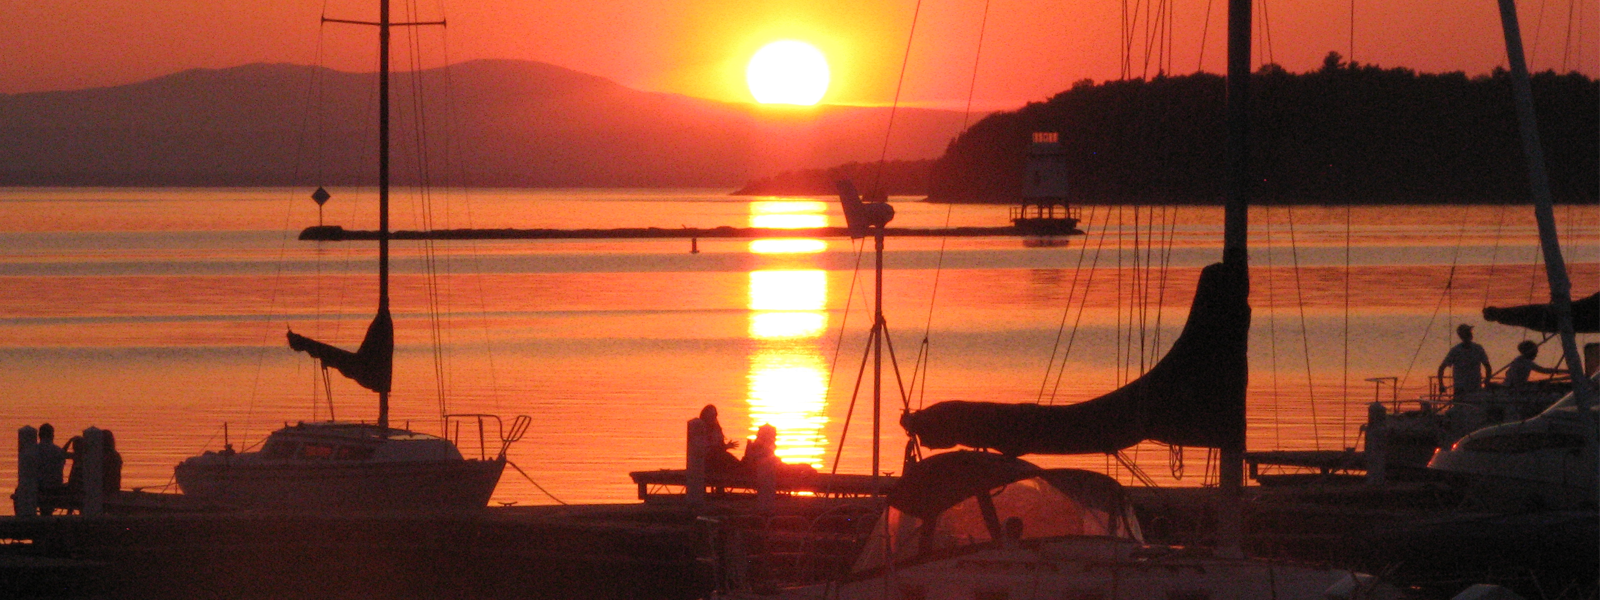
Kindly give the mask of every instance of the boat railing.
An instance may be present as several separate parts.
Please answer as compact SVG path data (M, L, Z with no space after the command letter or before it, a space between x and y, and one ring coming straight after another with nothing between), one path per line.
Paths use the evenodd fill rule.
M874 503L848 503L814 515L770 515L743 513L700 517L702 542L700 562L709 563L718 591L769 591L781 587L810 584L837 579L846 575L872 531L882 507Z
M515 416L508 428L499 415L475 413L445 414L446 438L461 450L465 437L470 436L476 429L478 460L503 459L510 445L521 439L531 425L531 417L524 415ZM498 445L491 456L490 441ZM491 424L493 428L493 438L488 437Z

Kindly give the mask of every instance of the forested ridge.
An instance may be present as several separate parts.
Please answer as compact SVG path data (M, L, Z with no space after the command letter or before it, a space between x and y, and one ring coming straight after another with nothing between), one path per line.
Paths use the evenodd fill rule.
M1527 173L1506 71L1471 78L1463 73L1427 74L1345 62L1331 52L1320 70L1296 75L1270 64L1253 74L1251 135L1254 196L1264 202L1353 203L1517 202L1529 198ZM1019 198L1032 131L1060 131L1074 202L1213 203L1220 201L1225 161L1225 80L1220 75L1202 74L1096 83L1086 80L1044 102L988 116L957 137L929 170L929 200L952 202L1012 202ZM1560 202L1596 202L1600 186L1600 84L1582 75L1545 72L1533 76L1532 86L1552 192Z

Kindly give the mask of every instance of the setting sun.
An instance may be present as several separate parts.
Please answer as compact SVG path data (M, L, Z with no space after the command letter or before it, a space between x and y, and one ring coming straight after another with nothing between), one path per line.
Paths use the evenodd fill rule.
M767 44L753 55L746 69L747 84L756 101L763 104L813 105L819 102L827 90L830 82L830 71L826 58L817 48L807 43L793 40L783 40Z

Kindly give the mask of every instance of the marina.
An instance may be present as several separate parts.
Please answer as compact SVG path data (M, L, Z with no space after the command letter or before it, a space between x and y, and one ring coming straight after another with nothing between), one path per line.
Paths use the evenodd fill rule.
M1109 145L1085 98L1147 87L1132 71L1134 16L1123 4L1122 82L1079 81L1051 100L970 123L980 64L975 57L961 129L937 162L899 164L896 186L927 186L928 198L888 197L884 177L913 40L908 38L875 172L859 181L831 175L838 195L740 198L716 189L436 187L431 152L454 153L449 135L429 128L421 53L394 74L391 28L414 53L445 19L379 0L375 19L324 8L318 24L377 32L371 123L343 132L305 114L296 157L332 152L377 167L374 188L323 186L296 188L0 188L0 365L0 422L16 427L18 444L0 446L0 486L14 490L0 525L0 595L22 598L367 598L735 600L1596 600L1600 575L1600 293L1600 206L1554 206L1514 2L1500 1L1509 82L1533 205L1376 205L1351 174L1271 127L1294 122L1271 104L1284 83L1384 76L1330 51L1320 71L1294 77L1270 63L1253 72L1253 3L1227 5L1226 76L1168 79L1171 39L1162 42L1150 96L1108 105L1169 104L1156 95L1196 86L1160 111L1157 137L1217 147L1177 154L1157 145ZM720 110L697 99L658 93L639 114L678 132L627 135L607 114L596 138L615 152L537 158L591 176L647 152L666 165L686 143L741 118L725 110L710 132L697 132L687 114ZM745 78L757 102L813 107L830 89L828 58L812 43L777 39L753 54ZM624 95L621 85L550 68L537 76L569 98L514 119L527 122ZM745 169L798 160L819 121L765 139ZM1340 201L1313 207L1273 201L1297 171ZM1010 207L933 203L939 195L1006 198ZM808 185L857 163L774 178ZM1134 194L1174 204L1083 202ZM1483 191L1433 184L1456 203ZM560 124L513 145L565 135ZM479 161L516 152L484 145ZM1408 155L1377 144L1370 157ZM625 124L621 101L603 106Z

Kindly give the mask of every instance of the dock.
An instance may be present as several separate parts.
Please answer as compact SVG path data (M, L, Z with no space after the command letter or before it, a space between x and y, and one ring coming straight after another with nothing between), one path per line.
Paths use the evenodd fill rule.
M842 238L848 237L848 229L843 227L803 228L793 229L719 226L714 228L656 228L564 229L448 229L424 231L400 230L391 232L390 240L486 240L541 239L710 239ZM1014 226L997 227L911 228L884 228L887 237L1023 237L1035 235ZM347 230L337 225L305 227L298 239L304 241L358 241L378 239L378 232L370 230ZM1081 230L1074 229L1060 235L1083 235Z
M835 474L811 472L774 477L773 490L777 495L804 495L827 498L868 498L887 494L898 481L898 477L845 474ZM688 473L685 469L658 469L660 470L630 472L629 476L638 488L638 499L646 502L681 501L687 487ZM753 495L759 492L761 486L756 475L743 473L706 474L705 484L724 493Z

